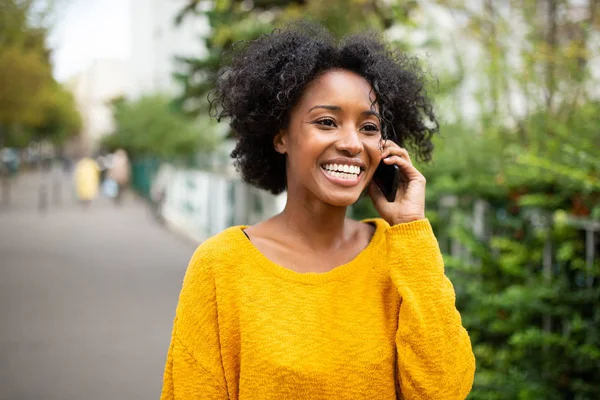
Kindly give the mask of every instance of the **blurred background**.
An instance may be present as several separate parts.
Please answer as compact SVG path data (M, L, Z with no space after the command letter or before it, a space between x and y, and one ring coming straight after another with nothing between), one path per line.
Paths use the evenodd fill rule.
M338 35L370 28L381 31L393 45L418 57L426 68L442 125L431 163L418 165L428 180L427 215L435 229L457 296L457 305L472 339L477 360L476 380L470 399L600 399L600 1L594 0L211 0L0 0L0 355L0 399L158 399L178 293L189 258L199 242L231 225L254 223L282 211L286 197L267 194L241 183L228 156L235 141L227 125L208 118L207 95L214 85L222 52L234 42L254 38L292 19L305 18L319 20ZM367 199L350 210L355 219L377 215Z

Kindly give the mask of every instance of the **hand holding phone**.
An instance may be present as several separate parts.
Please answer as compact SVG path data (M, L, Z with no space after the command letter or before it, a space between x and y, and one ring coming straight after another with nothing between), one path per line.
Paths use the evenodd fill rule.
M372 199L375 207L380 216L392 226L399 224L425 219L425 199L426 179L414 166L407 151L394 143L390 144L382 153L383 158L374 173L372 182L377 185L382 193L375 193L376 189L372 188Z

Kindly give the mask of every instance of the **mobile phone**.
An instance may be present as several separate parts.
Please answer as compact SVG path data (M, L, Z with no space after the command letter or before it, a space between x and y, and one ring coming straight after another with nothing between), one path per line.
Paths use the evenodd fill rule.
M378 166L375 172L373 179L384 195L388 202L394 202L396 195L399 183L399 167L395 164L390 165L386 164L382 160Z

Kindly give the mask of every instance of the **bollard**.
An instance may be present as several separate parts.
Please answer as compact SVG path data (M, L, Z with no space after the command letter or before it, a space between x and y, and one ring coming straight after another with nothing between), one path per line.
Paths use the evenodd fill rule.
M41 212L45 213L47 211L48 207L48 191L46 185L41 185L40 188L39 192L38 207L38 211Z
M54 205L59 207L62 201L62 185L60 181L59 180L55 180L52 187L53 199Z

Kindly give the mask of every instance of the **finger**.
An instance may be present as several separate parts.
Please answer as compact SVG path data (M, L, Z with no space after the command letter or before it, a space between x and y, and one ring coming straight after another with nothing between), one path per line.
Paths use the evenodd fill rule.
M388 157L391 155L396 155L401 157L405 159L411 163L412 165L412 161L409 154L407 150L403 148L396 145L397 146L386 148L382 154L382 158Z
M401 168L409 179L416 179L422 177L421 173L407 160L401 157L396 155L392 155L384 159L384 163L388 165L396 164Z
M400 148L400 146L394 142L392 141L386 141L384 144L382 154L391 154L391 151L395 149Z

